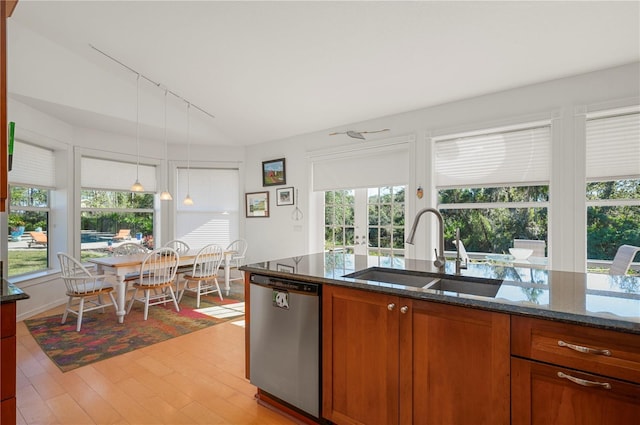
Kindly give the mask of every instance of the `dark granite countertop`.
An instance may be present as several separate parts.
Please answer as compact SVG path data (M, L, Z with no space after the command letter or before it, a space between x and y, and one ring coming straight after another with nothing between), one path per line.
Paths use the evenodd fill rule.
M20 289L4 279L2 279L1 291L0 296L0 303L14 302L18 300L27 299L30 297Z
M495 296L484 296L420 288L398 284L349 278L343 276L372 267L377 267L420 272L438 273L438 269L429 261L384 257L362 256L340 253L319 253L247 265L240 268L245 271L283 278L294 278L303 281L342 286L424 300L446 303L591 326L631 333L640 334L640 278L628 276L611 276L604 274L561 272L532 267L517 267L507 264L470 263L466 270L462 270L461 276L502 280ZM455 266L454 262L447 262L445 271L446 275L454 275Z

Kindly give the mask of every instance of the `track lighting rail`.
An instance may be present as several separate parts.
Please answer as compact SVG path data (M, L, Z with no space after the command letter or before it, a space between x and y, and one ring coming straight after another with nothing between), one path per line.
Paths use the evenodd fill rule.
M192 107L197 109L212 118L215 118L215 116L198 106L187 100L183 97L172 91L165 86L153 80L120 61L112 56L101 50L91 44L89 46L96 51L101 54L122 66L133 73L143 78L152 84L156 85L156 86L165 90L172 95L179 99L183 101Z

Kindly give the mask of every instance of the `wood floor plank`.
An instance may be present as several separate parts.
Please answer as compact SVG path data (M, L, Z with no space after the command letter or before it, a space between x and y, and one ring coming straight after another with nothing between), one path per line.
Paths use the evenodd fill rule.
M199 403L194 401L188 405L181 409L184 414L188 416L194 423L198 424L225 425L230 423L214 412L205 407Z
M53 380L49 374L45 372L37 375L30 376L28 379L44 400L48 400L66 393L66 390L55 380Z
M90 423L93 421L84 410L70 395L65 393L47 400L47 405L61 424L83 424Z
M258 404L254 397L256 390L244 377L244 328L228 322L207 328L64 373L59 370L40 348L22 321L17 326L17 402L18 406L17 423L21 425L49 425L67 423L127 425L158 424L285 425L296 423L280 414ZM61 314L61 310L41 313L41 316Z
M20 412L27 424L53 424L57 423L57 419L44 400L40 396L35 388L31 385L17 390L16 395L16 402L18 411Z

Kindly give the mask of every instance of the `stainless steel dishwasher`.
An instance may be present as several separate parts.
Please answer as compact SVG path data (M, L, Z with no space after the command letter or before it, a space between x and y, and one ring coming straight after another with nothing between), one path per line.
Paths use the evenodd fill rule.
M317 418L320 413L320 285L316 284L252 274L250 280L250 382L264 391Z

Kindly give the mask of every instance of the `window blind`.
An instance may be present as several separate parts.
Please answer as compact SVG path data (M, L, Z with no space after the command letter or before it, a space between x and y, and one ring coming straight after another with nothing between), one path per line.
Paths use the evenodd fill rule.
M14 150L12 164L12 169L8 174L8 179L10 183L14 185L35 186L52 189L55 188L55 158L52 150L39 147L16 140L14 143Z
M549 179L550 125L524 128L500 132L492 132L455 138L438 138L435 143L435 181L437 189L446 189L467 187L518 186L541 184L548 184Z
M369 149L359 149L334 155L324 158L313 158L312 166L313 186L313 191L320 191L388 186L389 185L406 185L409 180L409 162L408 145L404 143L395 145Z
M136 178L136 163L131 163L86 157L82 157L81 162L81 186L85 188L105 190L129 191ZM156 166L139 164L139 180L143 187L145 193L157 192Z
M640 178L640 112L623 115L592 118L587 117L586 126L586 175L588 181L603 181L625 179L631 178L636 179Z
M215 243L224 248L232 241L238 238L239 230L239 208L240 204L239 193L239 171L235 169L216 169L192 168L188 170L184 168L177 168L178 191L174 199L177 208L176 221L176 237L186 241L191 248L198 249L209 243ZM187 192L187 180L189 184L189 193L194 202L192 206L182 205Z

